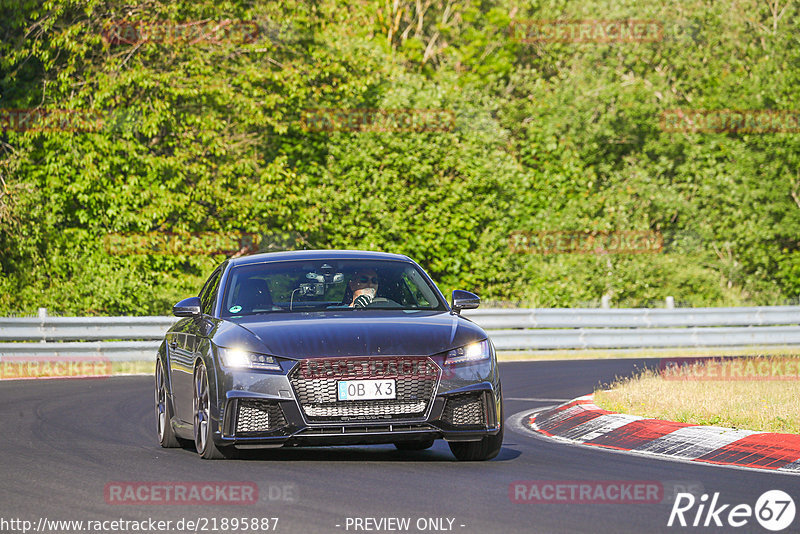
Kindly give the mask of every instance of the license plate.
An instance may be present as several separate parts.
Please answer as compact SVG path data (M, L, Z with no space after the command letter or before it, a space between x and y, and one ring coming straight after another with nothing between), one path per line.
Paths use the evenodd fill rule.
M394 378L386 380L359 380L339 381L337 384L338 401L357 400L396 399L395 382Z

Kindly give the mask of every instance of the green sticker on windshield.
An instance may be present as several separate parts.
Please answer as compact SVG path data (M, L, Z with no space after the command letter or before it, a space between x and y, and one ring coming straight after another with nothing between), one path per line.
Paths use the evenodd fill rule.
M236 306L233 306L228 310L232 313L236 313L242 310L242 307L238 305L234 305Z

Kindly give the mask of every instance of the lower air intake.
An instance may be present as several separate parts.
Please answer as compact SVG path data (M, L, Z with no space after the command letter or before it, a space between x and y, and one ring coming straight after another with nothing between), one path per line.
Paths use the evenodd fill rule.
M454 426L475 426L486 427L486 416L482 394L462 394L453 396L448 398L445 407L442 418L443 421Z
M257 400L239 400L236 424L236 435L244 434L265 433L273 431L287 424L282 411L277 404L265 401Z

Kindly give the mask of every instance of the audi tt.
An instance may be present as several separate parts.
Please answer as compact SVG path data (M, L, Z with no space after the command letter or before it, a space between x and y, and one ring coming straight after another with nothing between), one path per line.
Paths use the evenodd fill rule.
M456 289L449 304L432 280L419 265L404 255L356 251L296 251L260 254L226 260L214 270L199 293L175 304L172 312L181 319L169 329L158 351L155 373L155 407L158 439L162 447L193 446L203 459L229 458L242 449L325 445L393 444L400 450L424 450L442 438L458 460L489 460L499 453L503 438L503 402L495 350L485 331L461 314L462 310L476 308L481 300L473 293Z

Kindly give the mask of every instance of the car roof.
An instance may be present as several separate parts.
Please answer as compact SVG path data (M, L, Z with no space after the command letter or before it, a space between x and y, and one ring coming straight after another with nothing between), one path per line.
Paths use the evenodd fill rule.
M404 255L389 253L370 251L348 250L302 250L300 251L289 251L257 254L231 259L229 265L236 266L276 261L311 260L353 260L357 259L372 260L390 260L408 262L413 262L410 258Z

